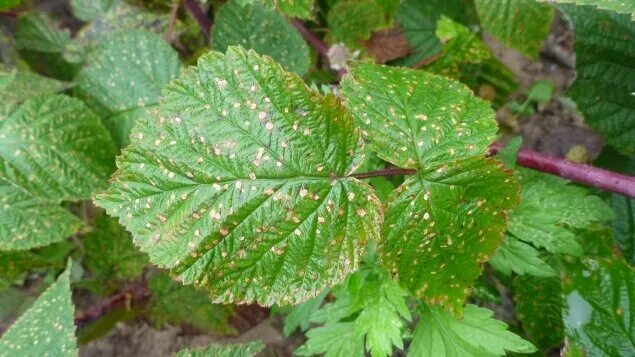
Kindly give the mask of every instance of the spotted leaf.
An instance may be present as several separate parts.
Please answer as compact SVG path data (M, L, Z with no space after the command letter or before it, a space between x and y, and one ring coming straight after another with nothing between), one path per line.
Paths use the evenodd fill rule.
M36 300L32 307L23 314L4 334L0 340L0 356L72 356L77 355L76 347L75 328L73 321L74 308L71 300L70 279L70 260L65 272Z
M213 51L199 58L197 67L187 68L181 77L167 86L157 110L138 125L133 133L131 145L123 151L111 188L96 201L132 232L134 240L156 265L172 269L171 274L185 282L207 288L216 302L257 302L263 305L278 303L298 303L318 294L321 290L340 281L359 264L364 246L368 239L377 238L381 216L378 200L369 186L348 176L361 161L363 154L360 137L349 114L331 94L323 96L310 90L297 75L285 71L271 59L237 47L230 47L225 55Z
M481 263L489 259L501 243L506 226L506 212L518 204L518 184L514 177L502 169L502 164L495 160L484 158L484 154L497 129L492 110L484 100L477 98L462 84L426 72L366 64L357 64L351 67L350 75L343 80L342 89L347 106L378 156L399 166L419 169L418 173L408 179L389 196L379 251L381 259L403 286L412 293L430 303L438 303L460 314L471 285L481 272Z
M205 347L191 349L187 348L179 351L175 354L175 357L205 357L209 356L222 357L251 357L256 355L265 348L264 344L260 341L254 341L242 344L230 344L224 345L212 344Z

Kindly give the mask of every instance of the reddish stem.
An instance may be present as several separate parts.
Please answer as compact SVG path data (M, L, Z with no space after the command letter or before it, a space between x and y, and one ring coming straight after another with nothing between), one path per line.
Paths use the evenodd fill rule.
M294 19L292 23L305 39L315 50L322 58L324 62L328 64L330 62L328 54L329 48L323 41L309 30L300 20ZM338 79L341 79L346 73L346 69L337 70Z
M135 304L140 304L148 300L150 296L150 293L148 289L147 282L143 281L135 283L125 290L103 300L96 305L84 311L75 318L75 325L79 328L84 327L97 320L109 312L121 307L128 306Z
M210 42L210 33L212 25L212 22L196 0L184 0L184 6L197 22L205 38L208 43Z

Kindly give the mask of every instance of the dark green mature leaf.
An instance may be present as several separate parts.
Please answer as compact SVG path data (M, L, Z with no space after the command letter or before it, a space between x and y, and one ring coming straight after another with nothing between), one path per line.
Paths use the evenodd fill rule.
M569 3L580 5L587 5L596 7L600 9L611 10L619 13L630 14L632 20L635 20L635 2L630 1L626 0L539 0L537 1L546 2Z
M73 322L74 308L71 300L70 279L71 264L70 260L65 271L34 303L4 334L0 340L0 356L73 356L77 354L76 348L75 329Z
M507 236L503 244L489 263L497 270L506 275L510 276L512 271L521 275L525 274L542 277L557 276L556 271L552 268L544 261L540 258L540 253L536 248L513 237Z
M476 9L484 29L504 44L517 50L532 59L537 58L543 42L549 33L554 14L554 8L547 4L538 3L534 0L475 0Z
M408 355L415 356L428 356L432 357L441 356L453 357L470 356L504 356L507 351L521 353L530 353L536 350L534 346L508 330L506 324L491 317L493 313L489 310L472 305L466 305L463 319L458 319L440 308L423 305L421 309L421 318L414 332Z
M435 33L437 26L437 22L442 15L464 24L470 22L471 16L475 11L473 4L471 0L429 0L425 1L417 0L403 0L396 14L396 20L403 28L408 41L413 49L413 53L404 59L396 61L398 64L408 67L413 67L426 58L441 52L443 46Z
M259 341L255 341L242 344L237 344L219 345L213 344L206 347L191 349L187 348L176 353L173 357L252 357L265 348L263 343Z
M156 105L163 86L178 75L180 67L178 55L163 39L153 33L142 31L134 31L114 36L105 41L96 52L92 54L88 61L88 65L78 74L76 81L82 93L88 103L107 119L105 123L121 147L127 144L129 133L137 118L144 116L147 108Z
M119 169L109 190L96 200L133 233L135 241L156 265L173 269L171 273L189 284L206 287L217 302L257 302L262 305L299 303L340 281L359 264L366 241L377 238L381 213L378 200L369 186L348 176L361 161L363 153L360 137L349 114L332 95L322 96L309 90L298 76L287 72L270 59L236 47L230 47L225 55L213 51L201 57L197 66L187 69L181 78L166 86L161 104L153 114L136 127L131 144L118 160Z
M93 229L82 242L86 254L84 262L85 264L95 276L101 280L120 279L133 279L139 276L148 262L147 256L139 251L133 244L131 235L122 228L118 223L116 219L103 215L98 218Z
M631 199L621 195L616 194L612 194L609 203L615 214L615 218L612 225L614 234L618 244L627 261L632 265L635 265L635 199Z
M566 311L563 315L566 335L584 349L589 356L631 356L635 351L635 320L632 315L635 310L635 273L632 268L621 259L610 260L606 259L594 260L588 259L581 263L572 264L567 267L567 274L563 282L563 290L565 295Z
M198 290L190 286L185 286L178 282L173 281L166 274L163 274L152 277L149 283L149 289L153 294L153 298L148 309L148 313L150 317L158 326L162 326L166 323L176 324L187 323L203 331L209 331L221 333L227 333L231 332L231 328L227 323L232 311L231 307L223 305L213 304L209 296L206 292Z
M329 29L327 36L327 41L331 44L342 43L351 48L361 48L360 40L368 40L371 36L372 32L380 29L386 25L386 21L382 6L377 1L371 0L340 0L328 12L327 20Z
M542 278L527 275L523 276L516 276L513 280L515 305L516 315L529 339L532 342L544 350L559 346L562 342L564 338L564 327L562 319L562 311L563 307L561 286L559 277Z
M71 0L70 3L72 10L76 17L84 21L94 21L98 19L108 12L115 3L120 0Z
M576 64L577 74L574 82L567 92L575 102L585 118L585 122L602 134L606 142L620 151L629 154L635 153L635 100L633 83L635 83L635 23L626 15L617 14L610 11L599 10L588 6L563 5L561 7L573 22L575 35L574 51L576 56Z
M505 212L517 204L518 185L513 176L501 169L502 163L482 157L497 130L492 111L485 101L473 96L469 89L459 83L426 72L356 63L342 82L342 92L351 111L373 150L382 158L399 166L420 169L418 174L406 180L389 198L379 251L382 261L410 292L431 303L439 303L454 310L459 314L471 283L481 274L480 263L489 259L500 245L506 225Z
M279 14L258 3L242 6L239 0L231 0L220 9L216 17L213 33L213 43L215 48L222 52L226 51L229 46L239 45L247 49L252 49L261 54L270 56L275 60L281 63L286 69L302 75L306 74L310 65L310 52L308 46L298 31Z
M575 229L582 229L594 222L610 221L614 217L611 210L599 197L589 194L587 189L571 185L566 181L554 176L538 173L524 169L518 171L521 177L522 189L522 200L520 206L511 214L508 231L511 236L549 251L553 253L579 256L583 253L582 248L576 238Z

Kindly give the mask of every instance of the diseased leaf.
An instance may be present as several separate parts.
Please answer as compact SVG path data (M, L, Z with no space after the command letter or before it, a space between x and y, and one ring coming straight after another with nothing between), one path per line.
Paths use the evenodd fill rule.
M563 314L566 336L579 345L590 356L630 356L635 352L635 321L632 317L635 310L635 273L632 268L621 259L610 260L606 259L595 260L586 259L581 263L576 263L568 265L565 278L563 282L566 310Z
M99 217L96 221L93 231L86 235L82 242L85 252L85 256L84 263L96 277L103 281L113 279L126 279L130 280L139 276L148 262L147 256L139 251L132 243L132 237L118 224L117 220L104 215Z
M270 7L277 7L279 11L291 17L297 17L303 19L309 19L313 17L314 0L264 0L265 4Z
M541 277L548 277L557 275L555 270L548 265L545 261L541 259L539 251L532 246L519 240L512 236L507 236L495 256L491 259L490 264L497 270L506 275L510 276L512 272L522 275L526 274Z
M221 345L213 344L206 347L191 349L187 348L179 351L173 357L252 357L265 348L263 343L259 341L250 342L241 344L235 344Z
M564 338L564 330L562 318L562 311L563 307L562 298L562 292L559 277L542 278L526 275L524 276L517 276L513 279L515 308L517 318L522 324L523 329L527 335L530 341L537 345L541 349L546 350L561 345Z
M583 254L582 248L576 238L575 229L582 229L594 222L610 221L614 216L611 210L598 196L590 195L587 189L570 185L564 180L554 176L538 173L524 169L519 170L522 186L522 198L520 206L511 214L508 231L511 236L553 253L579 256Z
M186 283L207 288L216 302L257 302L262 305L299 303L340 281L358 266L366 241L377 238L381 214L378 200L369 186L348 176L362 160L361 140L350 116L333 95L322 96L309 90L298 76L287 72L270 59L236 47L230 47L225 55L213 51L201 57L197 67L191 67L164 89L163 99L156 111L136 127L131 144L118 160L119 169L109 190L97 198L97 202L132 232L137 245L150 256L150 260L161 267L171 268L173 274Z
M52 94L59 92L67 88L68 84L57 80L41 76L35 73L27 71L21 71L13 70L5 73L0 65L0 96L2 96L2 101L0 104L0 121L14 109L16 105L24 101L41 95Z
M150 303L148 310L149 317L160 327L167 323L175 324L186 323L191 325L203 331L208 331L220 333L227 333L231 332L231 328L227 323L232 311L231 306L220 305L212 303L209 296L206 292L198 290L190 286L185 286L172 280L165 273L151 278L149 284L149 288L153 295L153 299Z
M0 340L0 356L73 356L77 354L76 348L75 329L73 322L74 308L71 300L70 279L70 260L65 271L35 302L4 334Z
M542 2L561 3L570 3L578 5L587 5L597 7L598 9L611 10L619 13L630 14L632 20L635 20L635 2L624 0L537 0Z
M121 148L128 143L128 135L137 118L145 115L146 108L154 106L158 103L161 88L178 75L180 67L178 55L162 38L149 32L139 31L131 31L124 34L116 35L103 42L98 50L92 54L88 61L88 65L78 74L76 80L82 95L93 108L106 118L105 123Z
M475 0L476 9L484 29L502 43L519 51L531 59L537 58L543 42L549 33L554 14L554 8L547 4L538 3L534 0Z
M492 318L492 311L472 305L466 304L463 319L458 319L440 308L423 305L421 309L421 318L414 332L409 351L409 356L428 356L432 357L441 356L453 357L468 356L505 356L507 351L521 353L530 353L536 350L534 346L513 333L507 330L507 324Z
M271 56L275 60L282 64L287 70L295 72L302 76L306 74L310 65L310 52L308 46L298 31L279 14L259 3L255 3L245 6L241 5L239 0L231 0L220 9L216 17L213 32L213 43L215 48L224 53L230 46L239 45L247 49L252 49L260 54Z
M73 12L76 17L84 21L93 21L97 20L110 10L113 5L120 0L71 0L70 3Z
M574 48L577 74L575 80L566 93L575 101L587 124L602 134L607 143L625 154L635 154L635 100L633 83L635 83L635 24L628 16L584 6L564 5L560 7L569 16L573 23L575 36Z
M488 260L500 245L506 225L506 211L518 204L518 186L515 178L501 169L502 164L483 156L497 129L493 117L493 112L486 102L473 96L467 88L459 83L425 72L365 64L354 64L342 82L342 94L369 144L379 157L401 167L418 168L419 173L409 178L389 197L379 250L382 262L409 292L431 303L439 303L455 311L460 315L462 306L471 284L481 273L480 263Z

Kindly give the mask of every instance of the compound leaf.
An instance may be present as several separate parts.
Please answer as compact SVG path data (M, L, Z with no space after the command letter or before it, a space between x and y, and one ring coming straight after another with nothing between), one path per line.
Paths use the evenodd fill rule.
M243 6L239 0L231 0L218 11L213 32L213 39L215 48L222 52L226 51L229 46L239 45L247 49L252 49L258 53L271 56L275 60L283 65L286 69L302 75L306 74L310 65L310 52L308 46L298 31L279 14L256 2Z
M0 356L6 357L23 355L28 356L43 356L47 355L58 356L73 356L77 354L76 345L74 319L74 308L71 300L70 279L71 266L69 261L65 272L59 276L58 280L49 287L35 302L5 333L0 340Z
M128 135L137 118L144 115L146 108L151 107L157 104L162 87L178 75L180 67L178 55L163 39L153 33L142 31L134 31L114 36L105 41L91 56L86 67L79 73L76 79L82 95L88 103L106 118L105 123L121 147L128 143Z
M354 64L342 83L342 92L348 107L379 157L402 167L419 168L419 173L409 178L389 197L379 252L382 261L410 292L431 303L439 303L454 310L459 314L471 284L481 273L481 264L492 256L501 242L506 225L506 211L517 205L518 189L516 179L501 168L502 163L482 157L497 130L492 110L484 100L474 97L468 89L459 83L425 72L365 64Z
M521 353L530 353L536 351L534 346L508 330L505 323L492 318L492 311L472 305L466 305L463 318L458 319L440 308L423 305L421 309L421 318L414 332L408 355L415 356L445 356L449 357L472 356L480 356L485 357L506 355L506 351Z
M237 344L219 345L213 344L205 347L193 349L186 348L177 352L173 357L252 357L254 356L264 349L265 345L260 341L247 342L249 343Z
M484 29L504 44L517 50L532 59L537 58L543 42L547 37L549 33L554 14L554 8L547 4L538 3L534 0L475 0L476 9Z
M225 55L213 51L200 58L197 67L188 68L181 78L172 82L164 90L163 99L156 111L137 126L131 144L118 160L119 171L114 175L112 187L96 201L131 231L136 242L155 264L172 269L172 274L189 284L206 287L217 302L257 302L262 305L302 302L341 280L358 266L366 241L377 238L381 214L378 201L370 186L348 176L362 160L361 139L349 114L332 95L323 96L309 90L298 76L287 72L270 59L238 47L230 47Z
M632 317L635 310L635 272L623 259L602 259L598 260L586 259L582 262L568 265L563 283L566 310L563 316L567 337L581 346L589 356L623 356L632 355L635 350L635 321Z
M563 5L561 7L573 22L575 35L574 49L576 61L576 79L566 93L576 102L578 108L585 118L586 123L602 134L607 143L622 152L628 154L635 153L635 100L633 84L635 81L635 24L628 16L585 6Z

